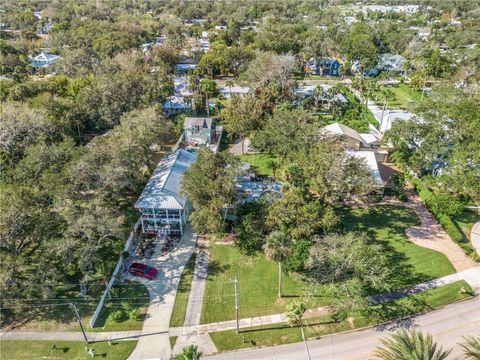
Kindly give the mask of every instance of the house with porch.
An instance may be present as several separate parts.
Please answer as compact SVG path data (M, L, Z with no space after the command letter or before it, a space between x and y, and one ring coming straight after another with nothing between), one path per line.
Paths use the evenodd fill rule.
M142 193L135 204L135 208L140 210L142 214L140 219L141 221L142 232L153 233L162 235L175 234L182 235L187 221L191 206L187 198L180 194L181 184L182 179L185 172L196 160L196 152L192 152L179 148L178 149L166 155L158 164Z

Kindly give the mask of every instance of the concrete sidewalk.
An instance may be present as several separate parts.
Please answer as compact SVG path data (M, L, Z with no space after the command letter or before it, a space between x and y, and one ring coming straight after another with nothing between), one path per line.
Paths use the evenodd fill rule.
M157 333L144 331L88 333L89 341L91 336L92 341L121 340L133 340L137 338L143 341L153 342L159 336L163 336L167 338L170 336L186 336L194 333L199 335L217 331L232 330L236 328L236 324L235 320L191 326L171 328L166 332ZM386 294L375 296L370 299L372 303L379 303L403 297L411 294L420 292L460 280L465 280L476 292L480 292L480 266L426 282L409 288ZM0 333L0 340L60 340L83 341L83 337L81 332L33 332L11 331L12 332ZM287 321L285 314L274 314L271 315L241 319L239 322L241 328L282 323ZM315 309L307 309L306 318L317 316L321 313L325 313L328 309L325 307Z
M191 288L190 290L183 328L193 329L199 325L206 283L208 268L208 260L209 254L208 250L209 242L207 238L202 237L197 240L197 255ZM179 333L173 351L173 355L181 352L182 348L188 345L197 345L199 350L205 354L209 354L218 352L208 333L200 333L194 330Z
M0 340L31 340L54 341L84 341L83 333L76 331L12 331L0 333ZM109 341L121 341L136 340L141 336L142 332L140 331L122 331L118 332L86 332L88 342Z
M461 280L465 280L477 293L480 289L480 266L440 278L428 281L411 287L396 291L371 297L368 301L372 304L376 304L401 298L415 293L419 293L424 291ZM188 334L194 332L199 333L203 333L227 330L232 330L236 328L236 324L235 320L186 327L170 328L170 336L178 336ZM282 323L287 321L285 314L274 314L274 315L246 318L239 321L241 328L256 326L262 326L272 324ZM316 310L326 310L325 306ZM312 314L310 317L316 316L316 314Z

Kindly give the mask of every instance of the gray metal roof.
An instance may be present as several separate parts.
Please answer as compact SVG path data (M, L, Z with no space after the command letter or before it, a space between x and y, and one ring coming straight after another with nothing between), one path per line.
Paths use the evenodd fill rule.
M198 126L203 127L205 124L209 130L212 126L212 118L206 117L186 117L184 121L184 128L189 128L195 125Z
M180 195L181 181L185 172L191 164L195 162L196 158L196 154L182 149L178 149L168 154L161 160L157 166L139 198L135 204L135 208L154 208L183 209L186 202L186 198Z
M360 142L364 141L363 140L360 136L357 131L337 122L331 124L324 127L323 130L332 134L340 135L344 135L354 139Z

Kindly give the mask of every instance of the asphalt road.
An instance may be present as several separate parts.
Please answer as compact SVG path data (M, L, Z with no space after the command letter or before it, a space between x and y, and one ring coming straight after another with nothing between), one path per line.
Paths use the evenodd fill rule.
M397 321L386 325L360 331L333 335L314 340L307 341L312 359L330 360L345 359L355 360L366 359L371 359L373 350L380 344L379 340L400 327L414 327L430 333L437 342L445 348L454 348L452 359L461 354L461 350L457 343L461 341L464 335L480 335L480 297L478 296L473 299L447 306L443 308L426 314L413 317L409 319ZM230 360L241 359L253 360L258 359L283 360L306 359L305 349L303 343L293 343L295 344L282 345L273 347L239 351L221 354L207 358L210 359L226 359Z

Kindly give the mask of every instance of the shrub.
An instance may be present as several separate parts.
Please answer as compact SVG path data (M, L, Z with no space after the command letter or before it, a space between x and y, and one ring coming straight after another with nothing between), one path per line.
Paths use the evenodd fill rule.
M407 202L408 200L408 198L406 194L402 192L399 194L398 195L398 199L403 202Z
M132 320L139 320L140 316L140 311L137 307L136 309L132 309L129 313L129 318Z
M265 241L267 230L265 222L267 206L263 201L254 202L245 204L238 210L238 219L235 225L235 234L236 232L235 242L236 246L242 251L246 253L252 253L261 250Z
M311 242L307 240L302 240L292 243L290 254L284 262L284 266L283 266L286 271L292 271L299 272L305 270L305 263L309 255L310 245L311 247Z
M112 320L116 322L119 322L125 319L126 318L126 314L123 310L119 309L118 310L114 310L110 313L108 317Z
M460 232L449 216L448 216L444 214L437 214L436 218L450 237L457 243L462 242L463 238Z

